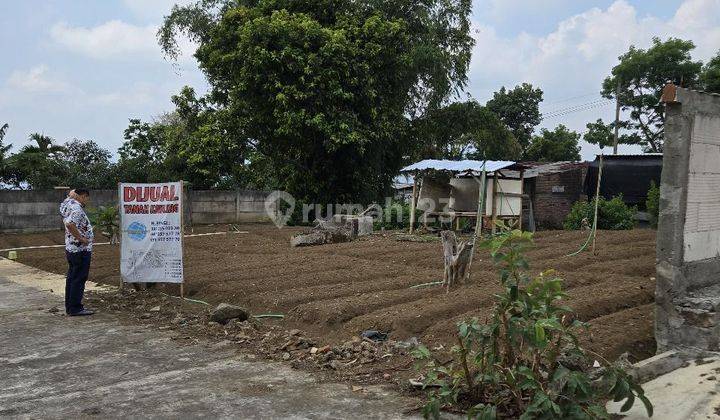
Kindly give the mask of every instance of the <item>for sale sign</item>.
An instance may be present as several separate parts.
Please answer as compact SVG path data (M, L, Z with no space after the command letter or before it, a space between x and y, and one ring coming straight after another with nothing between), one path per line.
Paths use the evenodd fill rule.
M158 282L183 283L182 241L183 237L182 214L183 209L182 196L183 185L181 181L155 184L121 183L119 187L121 222L121 276L124 282Z

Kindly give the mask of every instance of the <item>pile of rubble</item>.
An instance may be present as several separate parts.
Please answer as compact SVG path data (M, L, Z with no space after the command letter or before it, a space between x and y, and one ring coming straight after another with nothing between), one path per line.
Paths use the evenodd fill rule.
M322 245L323 244L348 242L358 237L372 234L373 228L373 218L368 216L336 215L328 220L315 220L316 225L309 231L296 235L291 238L291 246L295 247L304 246Z

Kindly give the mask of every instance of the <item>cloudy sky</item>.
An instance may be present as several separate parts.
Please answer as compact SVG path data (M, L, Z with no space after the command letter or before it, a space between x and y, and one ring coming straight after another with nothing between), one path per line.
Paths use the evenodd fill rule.
M5 140L18 148L26 144L29 133L42 132L63 142L73 138L93 139L113 152L120 146L128 118L148 119L172 108L169 98L185 84L202 91L207 88L203 77L189 52L174 65L163 59L155 38L157 27L175 0L41 0L26 1L0 0L0 53L0 124L7 121L11 127ZM705 61L720 49L720 0L586 0L474 0L473 35L476 39L467 94L484 103L502 85L511 86L528 81L546 91L542 109L548 116L541 126L552 127L561 123L582 132L586 123L600 117L610 121L615 113L613 104L601 100L598 92L602 81L622 53L632 44L647 47L653 36L690 38L697 44L693 58ZM583 144L583 157L590 158L596 150Z

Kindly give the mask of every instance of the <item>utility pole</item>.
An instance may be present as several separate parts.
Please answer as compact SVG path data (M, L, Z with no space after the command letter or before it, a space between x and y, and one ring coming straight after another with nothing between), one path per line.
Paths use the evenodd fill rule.
M621 82L619 77L618 77L616 89L616 105L615 120L614 133L613 150L613 154L617 156L618 150L619 128L620 107L620 103L619 98L621 87Z

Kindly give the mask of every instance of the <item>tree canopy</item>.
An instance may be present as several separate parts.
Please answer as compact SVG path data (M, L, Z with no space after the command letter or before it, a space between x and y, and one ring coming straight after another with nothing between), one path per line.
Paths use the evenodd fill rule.
M512 134L493 112L472 100L465 102L456 102L429 112L413 124L417 141L422 146L418 149L416 159L432 158L443 159L458 159L473 158L497 160L514 160L520 158L521 150L520 146Z
M620 63L613 68L610 75L604 81L602 87L602 96L615 99L618 83L620 87L619 99L622 109L629 112L629 120L623 121L621 127L637 135L624 138L631 144L640 144L648 152L662 152L664 136L664 105L660 103L662 90L668 80L686 88L697 88L703 63L692 60L690 53L696 46L691 42L675 38L670 38L664 42L654 37L651 47L646 50L631 46L629 51L619 57Z
M568 161L576 161L580 160L580 146L578 146L578 141L581 135L569 129L560 123L553 131L543 128L538 136L534 136L530 146L526 152L525 157L528 160L543 162Z
M409 119L436 108L465 86L473 39L469 34L470 0L380 1L325 0L314 2L301 2L292 0L256 1L201 1L185 7L175 6L158 33L164 51L171 57L177 54L176 36L185 33L200 44L195 55L213 88L208 98L220 114L220 125L232 126L238 148L261 156L276 173L281 187L302 198L333 202L351 200L370 201L381 196L402 164L407 151Z
M542 120L541 114L539 110L539 105L543 99L543 91L539 88L534 88L531 84L523 83L508 91L504 86L498 91L493 94L493 98L488 101L486 105L491 111L497 115L504 124L506 124L520 145L523 152L528 148L535 128Z
M707 92L718 93L720 94L720 50L703 68L700 78L703 90Z

